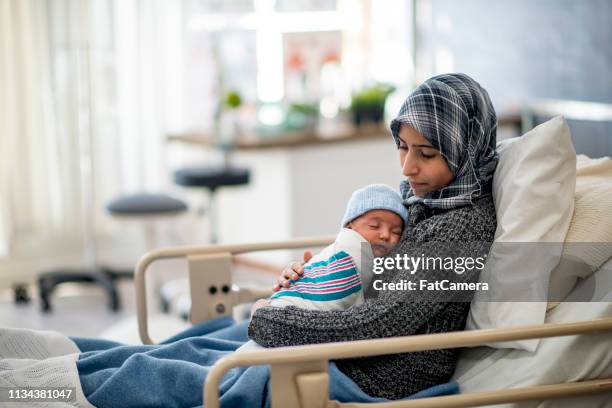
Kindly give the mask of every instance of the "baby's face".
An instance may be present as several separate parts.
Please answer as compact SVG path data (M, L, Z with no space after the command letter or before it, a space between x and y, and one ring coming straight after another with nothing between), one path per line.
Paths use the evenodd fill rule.
M357 232L371 244L374 256L378 257L386 255L399 241L402 233L403 223L401 217L392 211L384 210L371 210L361 216L350 222L347 226Z

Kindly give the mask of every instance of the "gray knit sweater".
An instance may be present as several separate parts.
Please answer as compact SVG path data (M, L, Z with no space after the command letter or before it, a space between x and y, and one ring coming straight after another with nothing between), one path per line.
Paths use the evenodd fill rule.
M282 308L266 307L258 309L252 318L249 328L249 337L265 347L274 347L368 339L463 330L469 310L469 302L441 301L435 298L440 292L385 291L361 305L342 311L312 311L292 307ZM338 368L355 381L368 395L392 399L400 399L437 384L447 382L454 372L458 350L453 349L409 353L354 359L336 360ZM488 251L488 246L493 240L496 224L495 208L491 196L477 200L473 205L448 210L432 209L418 203L409 208L410 218L395 253L418 256L425 252L424 247L433 242L453 243L480 242L490 243L481 246L478 254L472 253L468 256L484 256ZM391 280L414 280L419 274L411 275L404 271L395 271ZM465 273L461 279L475 282L477 275Z

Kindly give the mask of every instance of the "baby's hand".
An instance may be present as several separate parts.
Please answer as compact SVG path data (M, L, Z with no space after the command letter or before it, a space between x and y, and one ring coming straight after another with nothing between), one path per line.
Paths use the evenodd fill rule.
M298 279L303 276L304 270L303 265L308 262L313 256L312 251L305 251L303 255L303 262L292 262L282 271L277 283L272 288L274 292L278 291L282 288L288 288L290 284L289 280L294 280Z
M270 305L270 302L266 299L259 299L252 307L251 311L251 315L253 315L257 309L262 308L260 307L265 307Z

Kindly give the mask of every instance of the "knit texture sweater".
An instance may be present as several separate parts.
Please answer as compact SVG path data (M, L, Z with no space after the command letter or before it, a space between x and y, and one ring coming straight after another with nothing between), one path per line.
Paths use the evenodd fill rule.
M249 337L264 347L275 347L359 340L463 330L469 310L469 302L448 298L441 299L441 291L382 291L377 297L368 299L362 304L343 311L313 311L290 307L283 308L263 307L255 312L249 326ZM400 241L391 256L402 254L417 257L425 253L436 256L436 249L462 243L478 242L486 244L470 248L470 254L457 249L454 254L474 257L486 255L493 240L496 227L496 216L492 198L488 196L475 201L472 205L447 210L430 208L421 203L412 204L409 209L409 220ZM455 369L458 349L445 349L352 359L336 360L337 367L353 380L363 391L372 396L390 399L400 399L437 384L448 382ZM393 281L422 279L424 275L403 270L384 272ZM464 281L471 282L477 281L478 274L465 274L455 276ZM428 271L428 277L439 276L449 271ZM466 246L454 245L460 249Z

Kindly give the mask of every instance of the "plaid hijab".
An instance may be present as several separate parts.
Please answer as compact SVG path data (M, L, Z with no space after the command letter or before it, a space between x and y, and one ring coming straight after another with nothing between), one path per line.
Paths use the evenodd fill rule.
M414 90L408 97L402 106L397 116L390 125L395 142L399 146L399 131L402 124L410 126L421 133L444 157L454 177L452 183L437 191L429 192L423 198L415 196L407 180L401 181L400 190L406 204L421 202L432 208L450 209L471 204L473 199L491 194L493 176L498 160L496 150L496 137L497 123L496 114L486 90L466 74L444 74L430 78Z

